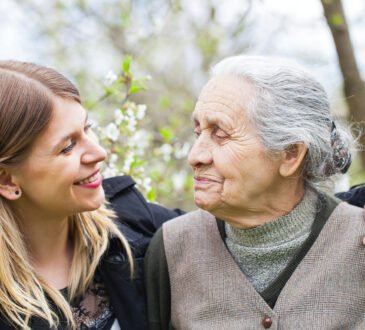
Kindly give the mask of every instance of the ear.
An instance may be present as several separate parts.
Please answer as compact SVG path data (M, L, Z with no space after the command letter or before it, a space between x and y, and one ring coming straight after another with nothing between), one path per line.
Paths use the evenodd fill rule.
M301 168L304 159L308 149L304 143L299 143L290 145L287 149L283 151L282 158L282 162L279 169L281 176L285 177L289 177L299 173L298 172Z
M19 198L20 196L20 189L18 185L13 182L13 180L12 176L9 172L4 169L0 167L0 196L4 197L6 199L11 200L15 200Z

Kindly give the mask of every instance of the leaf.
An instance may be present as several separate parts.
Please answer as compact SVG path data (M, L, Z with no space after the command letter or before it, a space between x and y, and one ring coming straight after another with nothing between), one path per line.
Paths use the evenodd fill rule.
M174 134L170 128L166 127L162 128L161 128L159 132L163 139L165 143L170 143L173 138L174 138Z
M138 92L142 90L146 90L145 86L138 80L133 80L128 92L128 94L132 94Z
M124 57L122 65L122 70L123 68L124 73L129 73L130 71L130 67L132 60L132 56L130 55L128 55Z
M147 196L146 196L148 201L155 201L156 199L156 193L155 189L151 188L153 189L151 189L147 192Z

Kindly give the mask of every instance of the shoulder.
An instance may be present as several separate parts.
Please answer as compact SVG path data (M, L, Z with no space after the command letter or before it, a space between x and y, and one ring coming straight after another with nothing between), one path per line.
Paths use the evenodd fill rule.
M197 209L197 210L189 212L183 215L173 219L170 221L163 224L163 231L170 230L175 230L188 231L196 227L200 228L204 227L208 223L212 223L210 222L215 221L215 217L210 213L201 209Z
M163 260L165 257L165 244L169 245L170 241L177 249L179 245L181 238L188 239L188 240L193 239L193 235L199 235L207 224L211 222L215 224L215 219L213 215L205 211L198 209L173 219L163 224L162 228L158 230L151 241L147 254L149 260L154 259L154 260L162 258Z
M360 250L364 250L364 249L361 243L362 239L365 234L365 225L364 212L363 208L351 205L345 202L340 202L336 207L331 214L324 228L324 232L327 234L329 239L336 241L337 248L340 248L343 244L351 246L353 245Z
M106 198L110 205L110 206L115 212L118 218L119 222L123 227L127 226L145 234L150 235L154 233L155 229L153 225L153 215L149 209L146 201L140 192L135 187L135 182L130 176L118 176L103 180L103 186Z
M115 212L117 216L117 223L119 228L132 246L143 254L149 242L153 235L162 223L183 213L180 209L173 210L154 204L147 202L141 193L136 189L134 180L129 176L117 176L103 180L103 186L106 198L110 206Z
M364 209L357 206L351 205L346 202L341 202L336 207L331 215L331 217L338 219L345 223L351 223L354 225L357 223L363 227L365 227L364 215L365 217Z
M102 183L107 199L111 199L115 197L117 194L124 193L131 189L135 186L135 182L130 176L124 175L122 176L118 176L105 179L104 179Z
M158 238L159 244L163 244L166 251L174 250L177 251L183 249L186 244L190 244L190 242L202 241L210 241L212 237L216 237L214 233L218 232L218 228L216 218L210 213L199 208L198 210L191 212L165 223L162 227L162 232Z

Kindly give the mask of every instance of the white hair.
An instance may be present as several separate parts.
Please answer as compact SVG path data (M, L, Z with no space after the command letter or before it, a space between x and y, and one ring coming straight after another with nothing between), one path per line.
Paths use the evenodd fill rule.
M343 170L334 159L333 144L333 138L331 134L333 122L331 117L329 100L326 92L320 83L308 72L296 63L286 60L261 56L252 56L243 55L226 58L212 68L212 76L232 74L243 78L253 86L254 94L247 107L247 114L267 150L273 152L283 151L292 145L298 143L304 143L308 148L302 174L305 182L311 185L326 181L330 176ZM340 141L342 149L350 157L349 148L354 140L348 130L337 127L336 140Z

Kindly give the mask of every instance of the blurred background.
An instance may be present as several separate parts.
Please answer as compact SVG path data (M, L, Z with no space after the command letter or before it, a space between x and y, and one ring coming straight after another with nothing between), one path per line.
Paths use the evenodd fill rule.
M207 80L210 67L224 57L243 53L273 55L291 58L304 65L322 82L329 94L334 118L345 124L357 123L353 127L357 133L365 120L365 87L363 79L365 72L365 0L311 0L301 1L279 0L147 0L0 0L0 60L11 59L34 62L56 68L74 82L80 90L85 107L89 109L100 139L109 152L109 160L104 171L105 176L131 174L147 198L168 206L192 209L192 177L185 160L193 139L190 116L200 89ZM336 190L342 190L364 181L365 153L359 150L347 177L337 183Z

